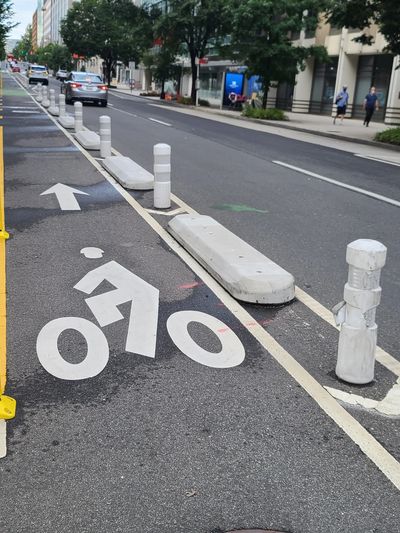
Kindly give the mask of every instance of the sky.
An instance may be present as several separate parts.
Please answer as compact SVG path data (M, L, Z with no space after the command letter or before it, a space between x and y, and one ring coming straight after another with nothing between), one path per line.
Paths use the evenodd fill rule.
M11 31L8 37L13 39L17 39L21 37L26 29L27 25L32 23L32 17L35 10L36 10L37 0L13 0L14 22L19 22L20 24Z

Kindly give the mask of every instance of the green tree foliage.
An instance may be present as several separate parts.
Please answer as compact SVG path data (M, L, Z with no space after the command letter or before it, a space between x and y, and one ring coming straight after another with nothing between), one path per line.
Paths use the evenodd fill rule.
M12 3L8 0L0 0L0 52L3 57L5 56L5 45L8 34L10 30L18 25L17 23L15 24L12 23L12 18L14 14L12 8Z
M185 45L190 58L192 78L192 90L191 97L193 102L195 101L196 93L197 67L195 59L203 57L206 53L210 43L217 44L219 40L227 34L229 27L230 14L224 7L226 4L226 0L168 0L168 11L162 14L159 18L155 26L159 37L165 40L169 39L175 42Z
M247 76L259 75L263 86L263 108L266 107L268 91L272 82L291 82L299 70L303 69L307 58L311 56L315 56L321 59L327 59L326 50L322 47L305 47L293 44L292 39L293 34L302 30L311 31L315 30L318 24L318 13L323 7L324 1L318 0L229 0L226 8L231 14L232 23L230 53L248 67Z
M32 61L33 52L32 47L32 30L31 25L28 25L25 30L23 35L14 48L12 52L14 56L18 59L23 60Z
M70 52L66 46L53 43L51 43L44 47L38 48L36 55L36 61L40 64L47 65L51 70L56 71L61 68L67 70L72 70L72 60Z
M100 56L103 60L106 79L109 85L111 81L111 73L119 59L125 62L134 61L138 62L143 50L149 47L151 43L151 29L145 12L137 7L129 0L83 0L79 2L75 2L62 23L60 32L64 42L70 51L86 57Z
M400 55L400 0L332 0L328 9L328 21L338 27L350 27L359 28L364 30L361 36L354 39L365 44L371 44L373 39L365 30L369 28L372 24L378 24L381 33L385 36L388 43L387 51L396 55Z

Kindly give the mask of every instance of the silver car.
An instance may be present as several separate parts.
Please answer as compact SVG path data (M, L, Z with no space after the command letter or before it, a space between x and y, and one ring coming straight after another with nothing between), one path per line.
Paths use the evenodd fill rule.
M108 87L104 83L98 74L87 72L71 72L63 83L60 91L65 94L66 103L71 104L75 101L84 101L98 103L103 107L107 107L108 91Z

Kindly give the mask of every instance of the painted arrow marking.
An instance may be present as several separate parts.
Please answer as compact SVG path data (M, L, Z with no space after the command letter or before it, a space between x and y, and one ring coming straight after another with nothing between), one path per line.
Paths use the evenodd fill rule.
M384 398L380 401L369 399L355 394L349 393L330 387L324 387L334 398L350 405L357 405L369 409L373 409L383 414L391 416L400 416L400 377Z
M42 195L55 194L60 205L61 210L70 211L75 211L82 210L78 202L75 197L75 194L85 195L89 195L88 194L72 187L59 183L53 186L40 194Z

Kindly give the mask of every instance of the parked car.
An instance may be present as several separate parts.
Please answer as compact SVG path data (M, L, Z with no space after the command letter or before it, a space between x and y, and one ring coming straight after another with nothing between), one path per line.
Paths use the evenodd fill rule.
M13 73L20 73L20 67L18 66L13 66L11 70L12 70Z
M56 73L56 79L62 81L64 81L68 76L68 71L63 69L59 69Z
M100 75L88 72L71 72L62 85L61 92L65 93L65 99L67 104L71 104L75 101L90 101L106 107L108 98L108 87L104 83Z
M47 67L46 66L36 65L32 65L32 64L28 66L27 75L29 84L34 83L41 83L44 85L48 85L48 76L49 76Z

